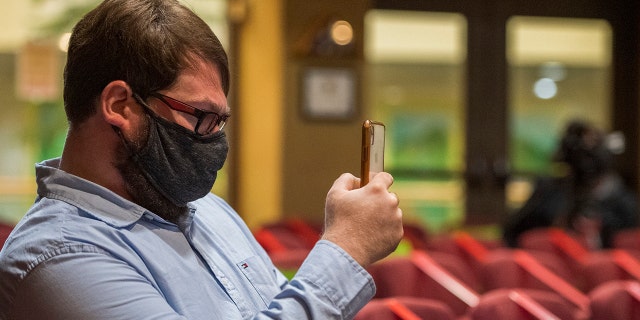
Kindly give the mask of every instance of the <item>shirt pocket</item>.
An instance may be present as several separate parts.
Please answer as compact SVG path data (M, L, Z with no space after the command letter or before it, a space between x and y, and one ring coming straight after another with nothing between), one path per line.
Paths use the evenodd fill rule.
M253 256L235 264L256 291L267 307L269 302L279 293L280 289L273 275L275 273L269 268L265 264L258 256Z

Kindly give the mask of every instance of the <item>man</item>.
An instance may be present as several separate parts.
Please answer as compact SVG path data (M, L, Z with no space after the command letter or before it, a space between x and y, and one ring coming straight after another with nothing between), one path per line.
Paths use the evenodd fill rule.
M349 319L374 295L375 286L364 268L392 252L402 237L402 216L397 197L388 191L393 179L388 173L376 174L365 188L358 188L359 179L347 173L339 177L328 192L325 213L325 232L290 283L274 266L236 213L224 201L209 192L225 159L228 148L223 128L230 114L226 98L229 87L228 61L220 42L202 20L175 0L106 0L82 19L74 28L69 47L64 90L65 108L70 126L62 157L42 162L36 166L38 189L37 201L17 226L0 253L0 319Z
M629 190L613 167L613 153L608 149L605 134L591 123L581 120L572 120L566 127L553 158L555 162L563 164L566 169L563 175L537 178L534 192L522 207L508 219L504 226L503 238L508 245L516 247L522 234L534 228L562 227L579 236L589 248L593 250L612 247L615 234L624 229L638 227L640 220L636 195Z

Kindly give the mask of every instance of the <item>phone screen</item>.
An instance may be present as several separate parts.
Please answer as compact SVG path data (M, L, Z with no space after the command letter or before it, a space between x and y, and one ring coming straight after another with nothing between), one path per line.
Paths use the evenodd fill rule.
M383 123L369 120L365 120L362 126L362 148L361 171L361 187L368 183L370 173L375 173L384 171L384 157L385 135L385 126Z

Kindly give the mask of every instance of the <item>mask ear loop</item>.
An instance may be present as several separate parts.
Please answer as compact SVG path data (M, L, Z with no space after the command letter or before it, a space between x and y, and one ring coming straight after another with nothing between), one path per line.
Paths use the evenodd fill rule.
M137 149L133 144L128 142L124 137L120 128L114 125L111 125L112 129L117 133L124 145L127 150L132 157L136 157ZM142 98L142 97L135 93L132 93L132 96L137 103L142 106L142 109L147 118L147 122L151 121L151 117L150 112L154 111L150 110ZM145 143L146 145L146 140Z
M120 138L123 144L131 156L134 157L136 156L136 150L135 146L127 141L124 136L120 128L114 125L111 125L112 128ZM132 98L138 103L136 104L142 105L142 109L146 116L149 121L150 117L148 108L142 97L134 92L132 92Z
M127 150L130 155L130 156L135 157L136 153L134 149L134 146L129 143L124 137L120 128L114 125L111 125L112 128L120 138L123 144Z

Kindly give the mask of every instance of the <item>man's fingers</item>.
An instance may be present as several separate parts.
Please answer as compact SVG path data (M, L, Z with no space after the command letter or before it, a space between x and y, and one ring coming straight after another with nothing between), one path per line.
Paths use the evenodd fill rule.
M332 188L342 190L352 190L358 188L359 188L360 183L360 179L356 177L349 173L344 173L338 177L339 178L334 181Z
M389 193L396 199L396 204L394 205L398 206L400 202L400 200L397 194L398 193L393 192Z
M393 183L393 179L392 175L386 172L379 172L372 176L370 180L370 183L383 183L387 188L390 187Z

